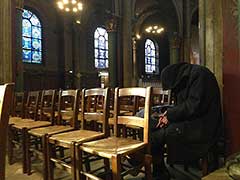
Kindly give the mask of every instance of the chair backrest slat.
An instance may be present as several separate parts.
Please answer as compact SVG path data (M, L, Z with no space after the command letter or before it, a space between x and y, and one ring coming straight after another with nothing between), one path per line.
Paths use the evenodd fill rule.
M38 118L38 110L40 106L39 107L40 97L40 91L32 91L28 92L27 100L25 110L25 118L31 118L35 120L39 119Z
M145 88L139 87L134 87L130 88L117 88L115 89L114 108L114 135L118 137L120 134L118 130L119 124L123 125L124 126L128 125L132 125L143 128L143 141L146 143L150 142L149 141L149 125L151 105L151 98L152 88L150 87ZM134 114L130 115L132 116L126 115L121 113L121 98L126 96L127 97L131 97L131 96L139 98L144 98L144 109L145 109L143 118L139 117L138 117Z
M70 122L65 122L71 124L69 125L75 128L78 128L78 119L79 105L79 101L80 91L78 90L60 90L59 94L58 107L58 115L57 124L63 124L64 118L65 117L67 116L68 117Z
M108 122L110 107L110 99L109 88L93 88L91 89L83 89L82 92L82 102L81 115L82 119L81 120L82 126L81 124L82 129L86 129L87 128L86 123L87 120L92 120L96 122L97 121L102 124L102 129L103 133L107 136L109 136L109 129Z
M48 120L52 122L52 124L55 124L54 119L54 109L56 101L56 90L43 90L41 98L40 111L40 119L43 120Z

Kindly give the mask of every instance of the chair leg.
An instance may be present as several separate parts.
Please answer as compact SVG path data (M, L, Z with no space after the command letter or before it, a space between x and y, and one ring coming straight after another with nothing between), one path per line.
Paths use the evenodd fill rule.
M26 158L27 160L26 155L26 150L27 152L26 147L26 139L27 129L25 128L23 128L21 134L22 132L22 143L23 155L22 164L23 168L23 172L24 174L27 173L27 169Z
M86 179L84 175L81 173L83 170L83 165L82 160L83 162L83 155L82 157L83 152L80 148L80 145L76 145L76 168L75 166L76 170L75 170L76 172L77 180L84 180Z
M77 179L76 174L76 157L75 146L75 142L72 142L70 146L70 150L71 162L71 172L72 180L76 180Z
M145 157L145 162L144 160L145 168L145 179L148 179L146 180L151 179L152 179L151 167L152 161L152 156L148 154L146 154Z
M47 142L48 142L47 139L47 135L44 135L42 138L42 144L43 160L43 179L46 180L48 179L48 164L47 166L48 162L47 164L48 159Z
M25 148L26 146L25 150L26 156L25 154L26 159L27 173L29 176L31 173L31 158L30 145L31 147L30 142L31 144L30 136L27 131L26 129L25 140Z
M208 174L208 157L207 156L203 158L202 161L202 175L205 176Z
M121 178L121 162L120 164L121 157L119 156L113 156L112 159L112 174L113 180L120 180Z
M47 160L48 174L48 178L49 180L53 180L54 178L54 164L51 160L52 157L55 157L55 146L52 144L48 142L47 145Z
M12 133L13 130L12 125L9 125L8 130L8 162L11 166L13 163L13 146L14 148L13 143L13 131Z

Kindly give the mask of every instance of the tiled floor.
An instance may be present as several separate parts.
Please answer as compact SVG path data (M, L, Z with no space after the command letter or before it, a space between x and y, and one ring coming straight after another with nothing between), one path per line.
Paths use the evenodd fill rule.
M29 176L22 173L22 166L20 161L15 162L14 164L10 166L7 161L6 166L6 180L43 180L42 175L41 171L42 171L41 161L37 160L36 160L33 165L33 171L32 175ZM175 166L175 168L172 168L168 167L168 168L170 172L173 177L172 180L199 180L200 178L200 172L195 169L190 169L190 173L188 172L184 172L182 167L180 166ZM56 168L55 173L56 174L55 177L56 180L69 180L71 179L69 175L66 171ZM142 180L143 175L139 175L136 177L128 176L124 179L131 180Z

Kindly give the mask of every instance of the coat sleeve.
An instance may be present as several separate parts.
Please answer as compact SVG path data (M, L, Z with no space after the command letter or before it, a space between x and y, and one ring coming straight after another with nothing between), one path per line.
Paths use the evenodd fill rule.
M202 115L207 112L207 107L210 100L211 99L206 98L206 93L208 93L208 91L212 91L207 87L209 83L207 81L206 75L200 76L197 72L190 80L188 88L188 93L185 100L179 104L167 110L167 117L170 122L177 122L189 120L190 121Z

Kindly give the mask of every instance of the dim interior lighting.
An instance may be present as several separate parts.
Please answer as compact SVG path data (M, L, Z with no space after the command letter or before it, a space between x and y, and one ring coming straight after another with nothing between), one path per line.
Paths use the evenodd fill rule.
M61 10L65 10L65 12L71 12L76 13L83 10L83 4L79 1L81 0L58 0L57 3L58 8Z
M78 24L81 24L81 21L80 20L76 20L77 25Z
M164 28L160 26L156 25L152 26L147 26L149 27L145 28L145 32L155 34L159 34L163 32L164 30Z

